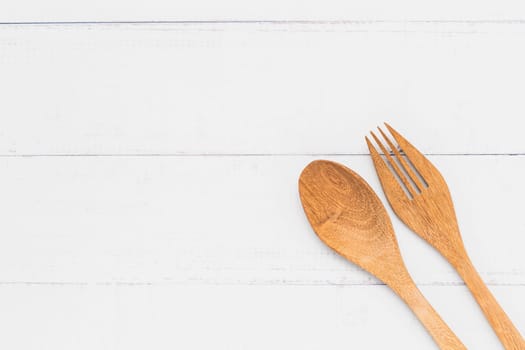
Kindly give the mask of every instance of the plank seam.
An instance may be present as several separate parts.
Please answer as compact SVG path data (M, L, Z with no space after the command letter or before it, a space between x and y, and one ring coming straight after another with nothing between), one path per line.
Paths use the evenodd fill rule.
M57 157L130 157L217 157L300 157L335 156L368 156L368 153L128 153L124 153L120 154L116 153L98 154L92 153L78 154L72 153L70 154L65 153L61 154L0 154L0 158L34 158ZM525 156L525 153L423 153L427 156L435 156L456 157L470 156L481 157L485 156L504 157L518 157Z
M218 282L197 282L193 281L183 282L127 282L123 281L111 282L70 282L48 281L44 282L26 281L0 281L0 287L5 286L91 286L161 286L176 285L197 286L202 285L225 286L343 286L385 286L385 284L380 282L362 283L322 283L278 282L247 282L243 283L239 282L226 282L222 283ZM427 283L415 283L419 286L446 287L465 287L464 282L431 282ZM525 287L525 283L501 283L487 282L485 285L499 287Z
M419 20L272 20L267 20L154 20L132 21L26 21L0 22L0 25L6 26L11 25L27 25L29 26L36 25L133 25L180 24L189 24L193 25L204 24L278 24L288 25L292 24L328 25L332 24L336 25L351 24L502 24L506 25L511 24L525 24L525 19L486 20L427 20L423 19Z

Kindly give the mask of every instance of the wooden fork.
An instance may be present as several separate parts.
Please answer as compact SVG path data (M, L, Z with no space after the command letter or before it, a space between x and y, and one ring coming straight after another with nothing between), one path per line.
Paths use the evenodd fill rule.
M429 243L443 255L457 271L464 281L484 313L501 342L507 350L525 350L525 342L517 329L503 310L482 280L467 254L461 237L451 197L446 182L440 173L428 159L395 130L389 125L384 123L399 146L400 150L380 128L379 131L393 154L387 148L372 131L372 136L386 158L386 163L367 136L366 139L381 185L392 208L399 218L410 228ZM406 157L402 156L402 151Z

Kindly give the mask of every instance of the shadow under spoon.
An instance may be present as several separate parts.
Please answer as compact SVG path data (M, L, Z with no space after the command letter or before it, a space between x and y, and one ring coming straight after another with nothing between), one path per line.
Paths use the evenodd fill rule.
M299 178L299 191L302 204L306 215L317 236L327 245L342 256L370 273L386 284L408 305L424 326L441 349L467 349L423 296L410 276L403 262L391 222L383 205L371 187L357 174L343 165L331 161L317 160L306 166Z

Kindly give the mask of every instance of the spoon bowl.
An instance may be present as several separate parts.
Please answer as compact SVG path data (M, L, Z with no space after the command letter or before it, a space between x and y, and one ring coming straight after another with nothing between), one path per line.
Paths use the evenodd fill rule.
M385 283L390 284L394 279L410 279L404 267L392 225L384 206L371 187L357 174L351 170L336 163L323 160L311 162L303 171L299 180L299 192L305 213L316 234L325 244L350 261L371 273Z

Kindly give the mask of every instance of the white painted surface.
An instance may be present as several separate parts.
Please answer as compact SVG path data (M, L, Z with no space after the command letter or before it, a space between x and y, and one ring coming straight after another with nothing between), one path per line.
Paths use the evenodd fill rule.
M516 126L525 115L525 105L522 100L525 77L525 24L418 23L414 24L216 24L0 26L1 115L5 119L1 129L0 154L172 154L187 153L272 154L367 153L362 138L366 131L387 119L408 134L412 141L431 153L525 153L522 129Z
M0 309L1 349L348 349L430 349L436 346L412 314L385 286L331 252L314 236L302 212L297 193L297 178L302 168L314 158L337 160L361 173L384 199L362 138L368 131L387 119L429 156L449 182L467 249L483 277L520 330L525 333L525 276L523 207L525 168L523 82L525 78L525 23L519 5L500 6L442 3L440 9L409 3L370 2L361 6L347 2L308 3L274 2L247 5L232 0L220 6L194 2L183 10L179 2L114 2L74 4L58 1L26 6L21 2L0 5L1 22L184 20L310 20L327 22L84 24L0 24ZM500 345L469 293L448 264L392 216L404 258L420 288L469 349L496 349ZM330 20L374 19L369 22L330 22Z
M1 201L0 209L4 216L0 225L0 281L19 283L29 282L154 284L159 283L194 284L286 284L312 285L353 284L377 284L377 281L333 253L318 240L304 217L297 190L297 179L303 167L317 157L305 156L172 156L164 157L0 157L0 193L10 201ZM520 244L525 227L520 205L502 205L502 202L517 203L525 196L525 186L518 184L525 176L525 156L431 156L431 160L441 169L448 181L454 198L466 246L486 281L494 285L525 285L525 265ZM407 263L417 282L424 284L459 284L459 279L450 267L426 244L396 219L394 223ZM363 175L384 199L370 159L366 156L325 157L346 164Z
M192 286L161 284L147 286L107 285L47 285L1 286L0 293L2 343L18 349L142 349L146 348L165 349L183 348L194 349L286 349L295 348L316 350L327 348L340 350L352 348L381 349L437 349L424 329L405 305L385 286L243 286ZM497 349L499 345L497 338L491 334L478 307L463 286L422 286L422 291L440 312L442 316L470 349ZM523 324L525 319L517 309L521 305L525 287L498 286L492 289L518 325Z
M522 20L525 10L520 0L502 0L497 2L468 0L459 1L445 0L437 2L410 0L401 0L394 2L381 0L359 1L331 0L320 1L310 0L277 0L255 1L230 0L216 1L203 0L183 1L157 0L142 1L138 0L93 0L88 2L77 0L49 0L45 2L34 0L2 1L0 8L0 22L39 21L195 21L292 20L375 20L379 19L400 20Z

